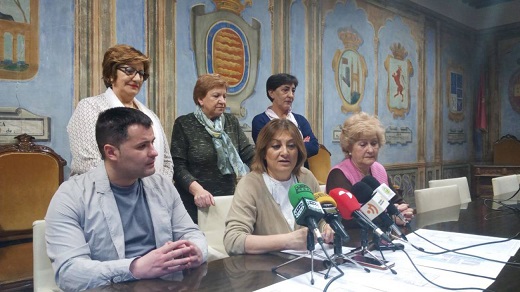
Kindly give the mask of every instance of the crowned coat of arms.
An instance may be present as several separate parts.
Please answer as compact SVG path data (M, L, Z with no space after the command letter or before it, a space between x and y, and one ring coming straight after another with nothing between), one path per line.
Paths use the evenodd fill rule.
M344 113L361 111L360 103L363 99L366 79L367 75L367 69L365 60L363 56L359 54L357 50L363 41L359 35L352 27L348 28L342 28L338 29L338 36L344 45L344 50L336 50L332 63L332 67L335 74L335 82L338 93L342 100L342 104L341 109Z
M252 5L252 0L247 0L243 3L239 0L214 0L217 11L206 13L204 4L195 5L191 11L191 25L192 47L195 53L195 58L198 75L213 73L219 74L229 83L227 105L232 113L238 117L245 117L247 111L240 104L252 94L256 80L258 63L260 56L260 23L255 19L249 24L241 17L241 13L246 7Z
M407 57L408 54L405 48L399 43L394 43L390 48L392 55L388 55L384 63L385 68L388 73L387 105L394 118L400 117L403 119L410 109L410 78L413 74L413 68L411 62Z

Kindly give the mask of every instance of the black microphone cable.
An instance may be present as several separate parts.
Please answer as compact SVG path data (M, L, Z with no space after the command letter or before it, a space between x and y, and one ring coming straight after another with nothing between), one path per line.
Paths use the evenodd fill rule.
M419 275L429 283L437 287L447 290L478 290L483 291L492 292L494 291L486 288L468 287L466 287L456 288L443 286L439 284L435 283L429 279L420 271L411 258L407 252L403 249L402 251L407 257L414 268L419 274ZM461 273L472 276L482 277L494 280L494 278L471 274L465 273Z
M463 272L459 271L455 271L448 269L439 268L435 267L434 269L436 269L455 273L462 274L475 277L483 278L495 281L496 279L497 278L487 276L470 273ZM426 278L418 269L408 254L405 251L405 254L409 259L412 264L418 273L429 282L433 284L434 285L436 285ZM417 247L414 245L410 243L413 247L422 252L424 252L430 254L441 254L446 253L451 251L452 250L448 250L444 252L435 253L433 252L428 252L424 251L424 249ZM468 256L472 256L477 258L481 258L485 260L490 260L485 258L484 258L467 254ZM456 288L450 288L449 289L456 290L460 290L462 289ZM467 247L464 247L459 249L471 248L471 246ZM459 253L457 254L466 255L463 253ZM483 289L486 291L490 291L492 290L487 290ZM478 289L483 290L482 288L478 288ZM400 239L397 236L396 239ZM501 262L497 261L497 262L501 263L505 262ZM469 289L473 289L471 288L466 288ZM485 243L483 244L487 244L489 243ZM427 239L424 240L428 241ZM479 245L474 245L477 246ZM458 252L453 252L456 253Z
M432 252L424 250L424 248L419 247L409 242L411 246L418 250L427 254L435 255L439 255L451 252L462 255L476 258L489 261L517 267L520 267L520 263L504 261L500 261L479 256L460 252L458 251L471 248L481 246L498 243L506 242L516 238L520 235L520 232L516 233L514 236L504 239L471 245L454 249L448 249L441 246L431 241L419 234L415 231L411 231L416 235L427 242L439 248L443 249L443 251L437 252Z
M498 204L508 209L513 211L513 213L520 213L520 209L517 207L513 207L502 202L507 201L508 201L514 198L520 191L520 184L519 187L515 193L510 197L506 199L502 200L488 199L484 199L484 205L489 208L492 209L494 208L488 204L491 203L489 202ZM495 210L498 211L503 211L501 210Z

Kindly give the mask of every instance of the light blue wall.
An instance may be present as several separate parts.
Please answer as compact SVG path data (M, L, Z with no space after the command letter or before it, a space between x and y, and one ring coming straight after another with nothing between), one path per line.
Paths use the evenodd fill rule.
M380 39L378 72L379 84L378 90L379 102L378 116L385 127L389 126L398 127L406 127L410 129L412 133L412 142L405 145L398 144L394 145L387 144L383 149L379 159L381 163L412 163L417 161L418 133L417 125L418 121L418 111L417 107L418 93L418 84L419 68L417 52L417 45L411 37L411 29L404 23L400 17L395 17L386 21L385 25L380 30ZM387 56L392 55L390 48L394 43L400 43L406 50L408 54L407 59L411 61L414 72L409 79L410 96L409 94L410 109L404 118L394 119L388 108L387 104L388 72L385 70L384 63Z
M305 49L304 43L307 36L303 27L305 27L305 10L302 1L295 1L291 7L290 40L290 51L291 59L290 64L291 68L289 74L293 75L297 78L299 83L295 93L295 100L293 104L292 111L299 114L305 114L305 94L306 78L312 78L312 76L307 76L305 68L306 64ZM264 83L264 93L265 91L265 80ZM319 98L318 96L313 98Z
M145 21L145 4L144 0L117 0L116 5L116 42L122 44L127 44L137 49L146 54L146 47L145 30L146 26ZM137 96L138 101L145 103L147 88L147 83L145 82L140 92Z
M253 92L251 96L243 102L243 105L247 111L246 117L239 121L250 126L254 116L264 111L271 103L266 95L265 87L266 81L271 74L272 76L272 65L271 67L272 53L271 20L271 16L268 10L268 1L252 1L253 3L252 7L248 7L242 12L242 16L247 23L252 24L252 18L256 19L261 23L260 36L260 57L258 65L258 70L256 84Z
M326 15L323 42L323 79L324 125L324 141L322 142L332 154L332 166L343 160L344 156L339 143L333 142L333 130L342 125L344 121L352 113L346 114L341 111L342 99L339 95L336 88L334 71L332 65L334 55L337 50L344 51L344 45L338 36L338 29L351 27L356 30L363 40L363 42L358 49L358 53L364 57L367 66L368 74L365 85L364 97L361 103L361 110L374 114L375 110L374 104L375 96L375 73L375 69L374 44L373 40L375 34L374 29L368 22L366 12L358 8L352 0L344 4L340 3L336 4L335 10Z
M475 89L477 78L475 74L476 69L471 63L472 54L475 53L468 41L460 40L450 37L446 37L442 40L441 57L441 79L442 89L440 97L444 99L443 104L442 135L442 150L443 160L448 161L466 161L471 159L473 154L473 133L474 117L473 112L475 97ZM463 75L463 87L464 105L463 103L464 119L461 121L454 121L449 119L449 105L447 100L448 72L454 66L461 67ZM449 144L447 136L450 130L463 130L466 136L466 142L459 144Z
M0 80L0 87L2 92L0 96L0 107L19 107L27 109L35 114L50 117L50 126L51 140L47 142L37 142L52 148L70 163L70 153L68 139L66 132L66 126L72 113L72 105L74 85L73 65L74 61L73 47L74 43L74 2L67 0L40 0L39 11L39 70L31 80L18 81ZM69 172L67 167L65 173Z

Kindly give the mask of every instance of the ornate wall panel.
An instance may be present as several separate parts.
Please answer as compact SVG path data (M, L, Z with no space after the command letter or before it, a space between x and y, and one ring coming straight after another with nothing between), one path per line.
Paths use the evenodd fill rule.
M102 63L104 52L111 46L115 44L116 37L115 28L115 22L116 18L115 11L116 0L77 0L75 3L75 34L74 57L74 104L78 103L80 99L98 94L105 91L106 88L102 80Z

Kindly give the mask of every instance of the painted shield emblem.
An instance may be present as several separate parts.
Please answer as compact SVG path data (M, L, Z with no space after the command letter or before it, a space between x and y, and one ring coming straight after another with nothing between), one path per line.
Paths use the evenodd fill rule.
M229 85L228 93L239 93L244 87L248 77L249 67L249 48L244 33L235 25L229 22L222 21L214 24L209 31L207 41L207 67L209 73L216 73L222 75L227 81Z

